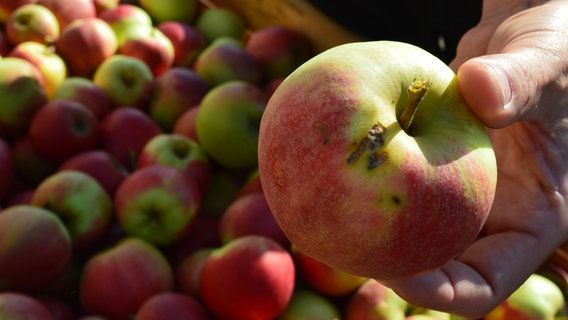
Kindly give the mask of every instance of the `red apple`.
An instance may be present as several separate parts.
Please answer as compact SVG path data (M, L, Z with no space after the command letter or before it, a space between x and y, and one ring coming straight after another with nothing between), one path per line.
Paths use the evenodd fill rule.
M69 232L65 226L55 214L45 209L29 205L17 205L5 209L0 212L0 291L8 291L13 290L27 292L38 291L44 288L57 278L70 262L72 251Z
M145 301L156 294L173 290L174 278L172 270L162 253L154 246L138 238L126 238L114 246L100 252L93 256L87 261L83 271L80 289L80 297L83 313L100 315L111 320L122 320L131 318Z
M194 297L200 297L200 289L199 285L201 276L201 272L207 260L214 249L215 248L210 247L208 248L203 248L193 252L186 257L176 266L175 271L176 286L179 291Z
M174 48L174 59L173 66L191 68L196 57L207 45L207 41L205 38L193 25L178 21L166 21L158 24L157 27L165 36L169 38Z
M218 234L218 219L198 215L195 219L190 230L186 236L178 240L171 245L163 248L162 249L170 262L173 266L177 266L190 255L199 250L209 248L217 247L221 245Z
M54 91L51 97L52 100L66 99L67 100L73 100L81 103L93 112L100 121L113 107L114 107L108 95L99 87L93 83L92 79L81 77L66 77Z
M5 200L15 180L15 167L12 153L10 145L6 141L0 137L0 203Z
M42 181L48 176L55 172L57 168L56 164L53 163L44 157L38 154L31 142L29 136L22 136L13 143L11 147L12 151L16 175L24 181L32 186L35 186Z
M136 313L134 320L161 320L165 319L172 320L205 320L209 319L207 312L205 308L200 301L190 296L181 293L173 292L165 292L163 293L159 293L151 297L144 302Z
M51 44L57 41L60 34L60 27L56 17L50 9L38 4L33 3L23 5L14 10L10 15L8 20L5 25L5 31L8 39L13 46L26 41L32 41L47 45Z
M39 301L49 312L54 320L76 320L75 310L73 309L71 305L57 298L43 294L34 298Z
M196 120L199 107L198 105L190 108L186 110L181 114L179 116L176 120L172 129L173 133L182 135L187 137L199 143L199 141L196 130Z
M124 40L134 35L141 34L146 34L153 26L151 18L148 13L138 6L134 4L122 2L112 8L105 10L98 15L98 17L108 23L108 24L112 29L116 37L118 45L122 44Z
M94 113L82 104L78 102L70 100L54 100L49 102L34 114L29 130L29 135L31 143L38 154L55 163L60 163L72 156L81 152L94 149L97 143L98 137L98 128L99 122Z
M126 38L118 47L118 53L128 56L137 58L143 61L150 69L155 77L160 76L172 66L174 61L174 47L170 40L158 29L154 27L149 29L149 32L145 34L134 35Z
M47 320L55 320L49 311L39 300L28 294L17 292L0 292L0 319L13 320L24 320L28 319Z
M274 241L266 237L250 235L236 239L213 251L205 263L201 271L200 288L201 297L205 304L218 319L246 319L250 320L271 319L276 317L283 312L290 300L294 289L295 273L294 265L289 252Z
M63 29L73 21L84 18L92 18L96 17L96 9L93 0L38 0L38 4L47 8L56 16L60 28Z

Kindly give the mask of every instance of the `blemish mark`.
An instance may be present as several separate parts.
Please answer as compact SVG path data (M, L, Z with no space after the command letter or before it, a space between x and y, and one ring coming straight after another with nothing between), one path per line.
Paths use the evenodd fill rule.
M375 123L368 132L366 136L360 141L356 150L352 153L351 153L347 159L347 164L353 164L367 151L371 152L368 163L368 169L371 170L379 166L387 160L386 153L377 153L376 150L380 148L384 145L384 140L383 135L386 131L386 128L381 123Z
M395 206L400 206L402 203L402 201L399 196L395 195L394 194L391 198L391 200Z
M386 152L378 153L375 152L370 155L368 165L368 170L372 170L378 167L387 161L388 157Z

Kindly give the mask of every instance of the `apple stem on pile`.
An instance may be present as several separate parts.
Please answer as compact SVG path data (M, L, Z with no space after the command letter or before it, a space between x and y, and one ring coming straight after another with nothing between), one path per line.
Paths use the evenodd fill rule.
M408 86L408 97L406 105L399 119L399 123L404 131L409 134L415 115L419 105L426 93L430 85L430 81L415 80Z

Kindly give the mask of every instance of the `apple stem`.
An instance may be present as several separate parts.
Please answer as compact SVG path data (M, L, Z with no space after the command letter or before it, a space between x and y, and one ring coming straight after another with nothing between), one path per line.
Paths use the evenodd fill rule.
M406 105L399 119L399 122L402 128L405 132L409 133L417 110L420 103L424 97L431 83L428 81L419 80L415 80L408 86L408 97Z

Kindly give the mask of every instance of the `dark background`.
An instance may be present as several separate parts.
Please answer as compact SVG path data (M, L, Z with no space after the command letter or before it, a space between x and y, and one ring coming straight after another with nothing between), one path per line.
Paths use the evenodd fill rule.
M370 40L396 40L411 43L426 49L449 64L455 55L455 49L462 35L469 29L478 23L481 13L481 0L441 0L403 1L359 0L309 0L313 5L346 28ZM445 45L440 46L440 38Z

